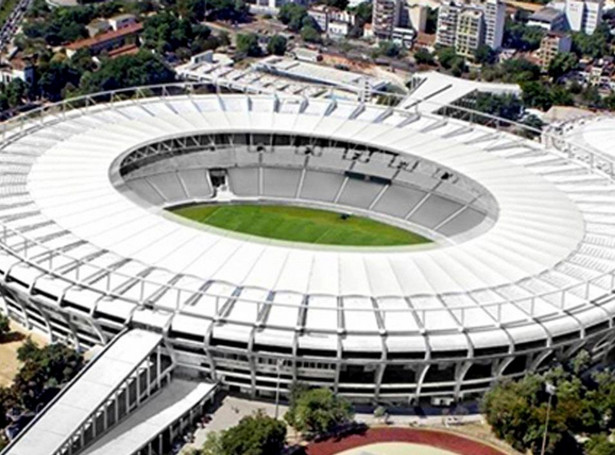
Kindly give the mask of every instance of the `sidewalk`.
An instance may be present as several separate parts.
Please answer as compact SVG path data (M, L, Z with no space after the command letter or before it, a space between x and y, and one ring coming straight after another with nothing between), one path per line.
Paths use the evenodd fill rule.
M244 417L251 415L260 409L271 417L275 417L275 404L268 402L226 396L215 411L211 415L211 421L203 428L198 428L195 432L193 442L185 447L199 448L206 440L208 432L225 430L235 425ZM413 415L389 415L386 422L388 426L410 427L454 428L469 424L483 424L483 419L480 413L460 416L434 415L421 416ZM356 421L371 426L384 425L383 419L376 419L373 414L363 413L358 413L354 416ZM279 405L278 418L282 418L287 410L287 406Z

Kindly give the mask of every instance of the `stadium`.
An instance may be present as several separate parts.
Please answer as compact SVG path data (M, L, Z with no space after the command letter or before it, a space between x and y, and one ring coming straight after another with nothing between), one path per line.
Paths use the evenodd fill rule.
M4 310L16 321L83 349L108 343L128 327L160 334L171 363L195 378L255 397L269 398L296 382L331 388L355 402L406 404L424 399L457 400L481 394L496 380L546 368L552 362L586 348L595 358L606 355L613 342L615 238L615 189L612 157L590 147L574 146L561 136L530 139L472 121L474 113L461 120L421 102L405 110L354 102L257 94L202 94L164 89L149 97L88 97L51 106L7 124L2 134L0 169L0 279ZM204 224L179 215L194 206L284 207L338 214L340 219L364 220L413 234L414 240L391 244L357 240L344 243L345 233L323 243L298 241L292 228L277 239Z

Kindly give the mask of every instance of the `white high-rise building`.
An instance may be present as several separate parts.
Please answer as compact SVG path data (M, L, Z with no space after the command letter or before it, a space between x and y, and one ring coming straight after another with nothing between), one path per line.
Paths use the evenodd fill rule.
M499 0L486 0L483 5L483 17L485 28L485 44L493 49L497 49L501 47L503 38L506 10L506 5Z
M579 31L592 35L601 22L604 0L566 0L565 5L565 13L569 28L574 31Z
M443 46L455 47L458 52L468 57L472 56L478 47L486 45L495 50L501 47L503 36L505 17L505 4L500 0L486 0L469 3L461 3L454 0L445 0L439 9L436 42Z
M463 9L462 5L452 0L448 1L443 1L439 9L436 36L436 43L448 47L455 47L458 19L458 18Z

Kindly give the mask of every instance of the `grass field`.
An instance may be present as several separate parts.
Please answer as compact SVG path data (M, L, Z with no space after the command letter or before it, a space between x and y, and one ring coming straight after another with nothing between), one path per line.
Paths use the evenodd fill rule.
M344 218L338 213L329 211L298 207L275 205L196 205L172 210L175 214L198 222L220 228L251 235L281 240L326 245L363 246L390 246L428 243L429 240L415 233L366 218L355 216Z

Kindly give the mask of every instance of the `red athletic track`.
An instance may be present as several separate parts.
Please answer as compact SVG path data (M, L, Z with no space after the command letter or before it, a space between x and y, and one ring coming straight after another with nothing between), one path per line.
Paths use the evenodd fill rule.
M307 455L334 455L343 451L370 444L382 442L404 442L422 444L446 450L462 455L504 455L504 453L492 447L470 439L450 433L441 431L408 429L404 428L373 428L368 430L363 434L352 435L339 440L332 438L324 441L311 444L307 447Z

